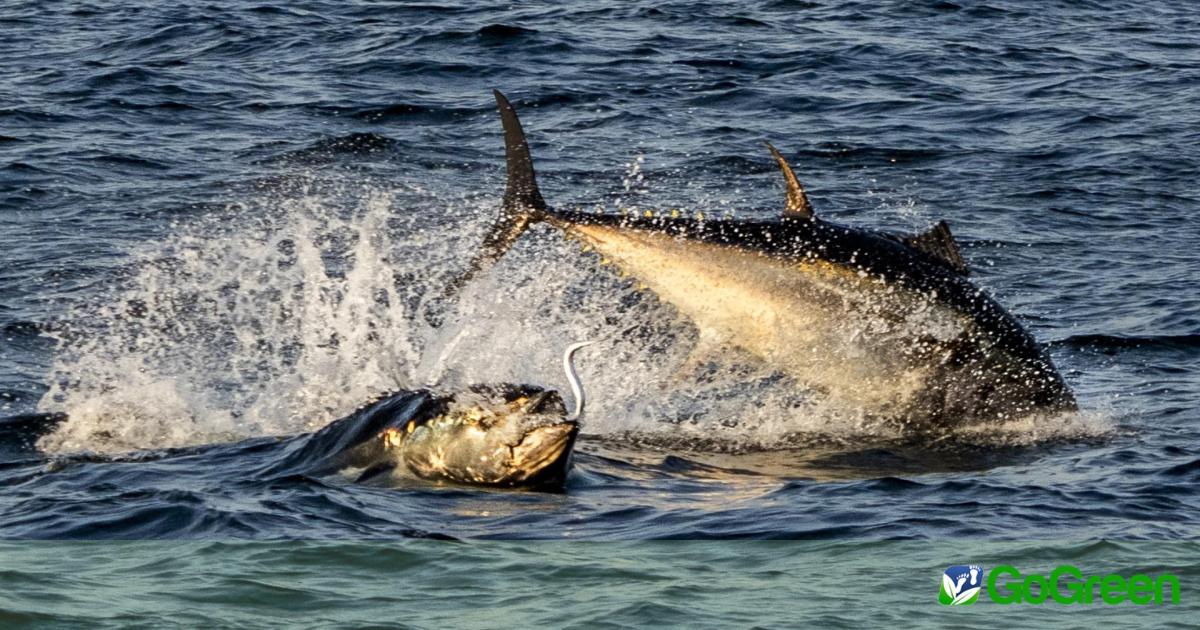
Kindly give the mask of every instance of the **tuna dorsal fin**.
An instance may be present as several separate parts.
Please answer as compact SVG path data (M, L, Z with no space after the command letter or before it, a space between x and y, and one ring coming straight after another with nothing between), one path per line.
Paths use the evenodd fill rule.
M767 147L777 162L784 176L786 188L786 204L784 212L784 217L795 217L811 219L815 217L812 207L803 188L784 157L770 142L766 142Z
M904 236L900 239L909 246L935 258L944 263L963 275L967 275L969 270L962 256L948 225L945 221L939 221L936 225L922 233Z

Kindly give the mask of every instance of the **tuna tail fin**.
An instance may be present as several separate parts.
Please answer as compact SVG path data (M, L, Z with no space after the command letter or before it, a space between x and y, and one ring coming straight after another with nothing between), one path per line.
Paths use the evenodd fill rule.
M507 167L507 183L502 205L498 217L486 236L477 255L471 262L465 272L450 283L444 292L448 296L457 293L469 280L495 263L506 253L531 224L541 219L548 208L537 185L530 152L521 124L512 105L502 93L496 90L494 94L503 126Z
M507 184L501 213L536 213L544 211L548 208L537 186L532 160L527 141L520 122L512 105L502 93L497 90L494 93L503 127L506 153L507 173Z

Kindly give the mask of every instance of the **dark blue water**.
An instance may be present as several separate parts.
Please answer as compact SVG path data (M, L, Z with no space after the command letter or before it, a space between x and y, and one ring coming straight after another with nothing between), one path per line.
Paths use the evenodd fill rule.
M0 388L0 536L7 538L337 538L432 536L504 538L1192 538L1200 521L1200 260L1195 177L1200 166L1200 18L1187 4L1127 2L776 2L417 4L371 2L7 3L0 21ZM948 220L979 283L1016 314L1049 349L1080 401L1079 416L1001 427L936 443L907 440L804 404L755 366L723 369L701 383L672 378L695 336L678 316L545 231L534 235L468 293L440 329L426 323L431 294L470 257L497 205L503 182L502 144L491 89L504 89L524 117L546 196L555 204L765 216L782 206L782 190L761 141L768 139L790 156L821 217L854 225L909 230ZM256 475L277 437L316 429L388 389L521 380L565 388L556 360L567 342L606 337L580 368L595 400L563 494L431 487L371 488L337 477ZM47 429L34 413L67 413L67 423Z

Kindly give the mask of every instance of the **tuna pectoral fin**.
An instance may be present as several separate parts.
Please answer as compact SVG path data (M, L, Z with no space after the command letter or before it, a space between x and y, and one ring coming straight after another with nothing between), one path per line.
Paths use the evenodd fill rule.
M963 275L968 275L969 270L962 256L958 246L945 221L939 221L936 225L923 233L901 237L904 243L942 262Z
M501 92L494 91L504 132L507 169L507 183L502 205L497 219L487 234L479 251L462 275L450 282L445 291L447 296L455 294L473 277L488 268L503 256L534 221L539 220L548 208L538 188L528 145L520 122L511 104Z

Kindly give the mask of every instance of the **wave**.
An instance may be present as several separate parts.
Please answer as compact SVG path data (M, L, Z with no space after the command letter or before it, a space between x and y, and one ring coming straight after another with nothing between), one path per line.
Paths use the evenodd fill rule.
M869 146L849 146L832 143L820 143L806 148L802 146L789 147L786 152L794 161L808 157L829 160L846 160L853 163L872 164L887 164L917 162L942 159L951 153L947 149L923 149ZM716 172L730 172L750 174L777 174L777 167L768 160L739 153L722 153L709 156L697 157L693 162ZM725 130L745 134L744 130L726 128Z
M24 162L15 161L3 166L0 170L13 173L32 174L50 174L53 172Z
M179 111L198 110L199 108L190 104L175 100L169 100L145 103L130 101L123 98L112 98L107 100L107 105L115 108L129 110L150 110Z
M475 34L481 38L498 41L502 41L526 38L540 32L536 29L506 24L495 23L478 29Z
M1127 336L1123 335L1084 334L1071 336L1061 340L1050 343L1049 345L1085 349L1108 350L1112 351L1132 349L1163 350L1190 350L1200 348L1200 334L1158 335Z
M67 419L64 413L46 413L44 414L26 414L4 417L0 417L0 453L10 454L15 453L38 453L37 442L40 438L52 432Z
M1168 468L1162 471L1161 474L1173 477L1186 477L1191 480L1196 481L1200 481L1200 459L1196 459L1191 461Z
M424 34L416 39L415 43L425 45L437 45L454 44L469 41L474 41L486 46L501 46L516 42L530 43L527 41L535 39L540 33L537 29L501 23L493 23L472 31L458 30L444 30L436 33Z
M0 326L0 336L8 340L34 338L39 336L54 329L53 325L48 323L24 320L19 320L6 323Z
M331 161L343 156L367 156L395 149L401 142L380 134L365 132L355 132L348 135L323 138L312 142L305 148L288 151L258 162L260 163L298 162L303 163L319 163Z
M402 119L406 120L414 118L438 120L446 120L474 115L490 110L490 108L440 107L407 103L398 103L388 105L366 106L351 109L344 115L368 122L390 123Z
M166 75L137 65L109 70L96 74L88 78L85 83L91 89L107 88L120 85L136 87L143 91L148 85L153 85Z
M89 159L97 163L118 167L123 169L130 168L160 171L165 171L170 169L170 165L168 164L132 155L104 153Z

